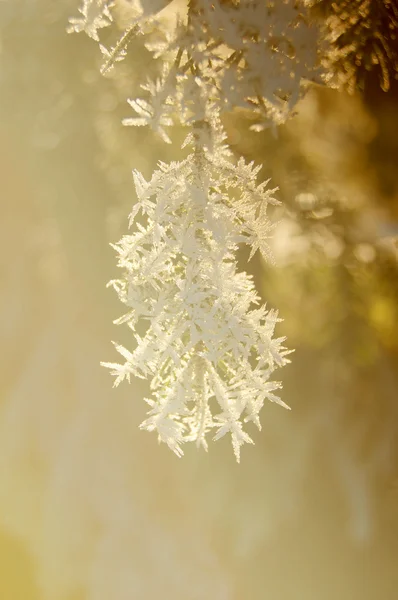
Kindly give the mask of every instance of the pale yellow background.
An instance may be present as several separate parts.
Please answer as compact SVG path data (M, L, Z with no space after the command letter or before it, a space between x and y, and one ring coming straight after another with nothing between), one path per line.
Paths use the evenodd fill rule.
M282 311L290 345L298 348L291 367L285 369L283 399L294 408L290 413L272 404L262 409L263 432L253 432L256 446L243 448L241 465L236 465L228 439L211 445L208 454L189 447L180 461L152 435L137 430L145 414L146 385L135 382L113 391L111 377L98 363L117 360L110 339L132 344L129 334L111 323L124 310L105 283L116 275L114 255L108 244L127 231L127 216L135 198L130 170L138 167L148 178L158 159L179 156L144 130L123 129L119 119L130 114L125 98L137 91L137 81L149 71L149 58L139 47L118 81L98 76L99 52L96 44L82 35L66 36L67 17L77 14L75 1L1 0L0 5L0 328L1 342L0 483L0 600L267 600L394 600L398 593L398 498L394 485L396 459L397 347L390 333L396 319L389 298L375 298L375 318L386 340L380 360L383 376L364 385L360 375L353 376L352 397L366 399L349 403L340 390L341 381L354 372L354 363L330 342L329 329L339 331L334 309L340 302L330 264L318 269L314 291L296 267L265 276L259 263L253 263L260 292ZM311 98L285 140L285 156L299 139L316 166L329 165L328 178L340 182L347 146L334 138L358 119L358 132L374 127L351 100L324 102L324 110L331 115L328 142L335 153L332 157L322 139L324 119ZM358 134L345 177L351 193L374 194L361 151L369 136ZM263 159L271 133L249 148L244 133L231 121L230 132L242 149ZM282 185L287 163L284 157L279 164L272 150L277 185ZM363 343L365 354L372 353L378 333L366 333Z

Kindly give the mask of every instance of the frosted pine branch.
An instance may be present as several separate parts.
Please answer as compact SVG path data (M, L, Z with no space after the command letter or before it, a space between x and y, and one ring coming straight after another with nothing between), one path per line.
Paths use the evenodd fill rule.
M115 347L125 360L121 365L105 363L116 377L115 385L132 375L151 379L152 398L146 400L151 408L141 428L153 431L179 456L183 455L182 444L192 442L207 449L208 434L216 440L229 432L236 457L239 462L241 444L252 441L245 429L245 423L252 421L260 428L259 413L266 399L285 405L274 392L280 387L279 383L269 381L273 371L287 362L283 339L273 337L278 314L260 305L251 276L238 272L234 255L237 245L243 242L253 244L266 219L266 205L273 201L272 192L256 182L257 169L240 161L237 170L229 161L229 151L222 145L223 137L216 122L211 128L203 122L193 135L194 152L183 161L168 165L161 163L148 183L138 171L134 173L138 202L131 217L137 231L125 237L116 245L123 276L112 284L129 311L117 322L126 323L135 332L137 324L148 323L144 338L135 333L137 346L132 352L120 346ZM139 210L146 219L145 227L134 220ZM234 188L236 197L233 204L228 195L229 188ZM256 218L255 211L261 203L261 217Z
M251 246L250 259L258 249L267 261L270 257L267 241L273 227L267 215L267 205L276 202L267 182L257 183L259 168L240 159L234 164L221 125L221 115L237 106L251 111L256 117L255 130L286 120L304 91L303 84L317 73L317 32L308 20L303 3L297 0L263 1L191 0L177 18L162 20L161 13L169 0L145 0L132 3L130 21L113 47L99 46L105 60L101 72L106 72L127 55L131 39L138 33L161 65L158 77L141 85L145 97L128 99L133 113L123 120L124 125L151 127L166 143L171 143L168 130L175 122L192 128L183 145L193 149L184 161L160 164L148 182L138 171L133 172L138 201L129 218L134 231L114 246L119 255L120 279L110 282L127 310L115 323L128 325L136 339L133 349L114 344L124 363L103 363L115 377L115 385L132 376L150 379L152 396L146 400L150 408L141 428L156 432L160 440L181 457L183 443L192 442L207 449L209 436L216 440L229 433L237 461L243 444L253 442L246 429L250 421L260 428L259 414L266 400L286 406L275 393L281 385L271 379L274 371L288 362L282 339L274 336L278 315L261 304L250 275L237 271L235 253L241 242ZM80 19L71 19L70 31L83 31L98 41L98 30L111 22L110 4L100 0L83 0Z

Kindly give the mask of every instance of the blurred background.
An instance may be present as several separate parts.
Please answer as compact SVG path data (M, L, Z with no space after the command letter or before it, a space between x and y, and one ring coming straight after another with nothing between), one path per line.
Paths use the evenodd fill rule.
M398 209L398 81L383 93L376 78L360 97L314 85L289 123L275 131L249 133L250 115L234 114L224 119L233 149L263 165L262 178L270 177L282 203L273 216L278 223L272 243L276 265L264 265L258 257L248 263L245 249L239 258L241 266L254 274L263 300L280 311L279 335L287 335L293 363L281 371L283 400L293 408L290 413L271 403L262 409L263 432L254 432L255 447L243 448L241 464L237 465L228 439L210 445L208 454L189 447L180 461L152 435L137 430L145 414L146 386L138 381L112 390L112 377L98 362L116 360L112 338L131 347L130 333L111 324L123 311L115 294L104 285L118 273L110 244L127 232L127 217L136 198L130 170L137 168L148 178L159 160L178 159L182 131L173 132L175 144L168 148L145 128L123 128L120 119L131 114L125 98L137 95L138 84L154 66L139 41L132 42L130 57L106 78L99 75L100 56L97 44L83 35L66 35L67 19L77 13L76 0L0 0L0 335L2 351L0 389L0 600L148 600L161 596L166 600L263 600L396 600L398 593Z

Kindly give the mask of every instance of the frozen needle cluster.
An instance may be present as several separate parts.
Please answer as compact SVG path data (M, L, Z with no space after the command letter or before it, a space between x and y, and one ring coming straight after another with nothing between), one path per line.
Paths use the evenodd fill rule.
M237 272L234 254L238 243L245 242L255 248L264 246L264 229L270 227L265 213L268 202L273 202L271 192L255 182L257 169L241 160L234 166L228 159L228 152L217 129L204 123L197 126L189 141L194 145L193 151L182 163L161 164L148 183L138 172L134 173L138 202L131 216L131 223L139 210L146 216L146 226L136 223L137 232L122 238L116 247L124 274L120 280L111 282L129 311L117 322L127 323L134 332L139 321L147 321L147 330L142 338L136 333L137 348L132 352L118 345L117 349L125 360L124 364L107 364L116 376L116 384L132 375L151 379L153 397L147 401L151 409L141 427L153 432L178 455L182 455L181 443L193 441L207 449L206 435L212 432L215 440L230 432L235 455L239 461L241 444L252 441L243 428L244 423L252 421L260 428L259 413L265 399L285 405L274 393L280 384L269 381L274 369L286 362L283 338L273 338L277 314L260 306L251 276ZM228 190L234 190L235 198L232 204Z
M115 245L123 273L120 279L111 282L128 311L116 323L127 323L135 337L135 350L115 345L124 360L121 364L104 363L116 375L115 385L131 375L151 380L152 397L146 400L151 408L141 428L153 431L180 457L184 442L195 442L206 449L209 434L216 440L227 434L231 435L235 456L239 462L242 443L253 443L246 430L246 423L251 421L260 429L259 413L266 399L286 406L275 393L281 384L270 380L273 371L287 362L283 339L273 337L278 313L262 307L250 275L238 271L235 255L239 243L250 244L251 256L258 250L268 258L267 237L272 227L266 213L267 205L275 202L266 183L257 183L258 168L241 159L233 163L221 122L222 113L238 106L255 114L257 131L273 122L282 122L291 112L302 93L302 82L311 78L316 66L315 32L306 19L303 4L295 0L266 1L230 0L190 0L174 20L161 21L162 8L170 4L167 0L131 2L131 19L115 46L101 49L105 61L101 71L106 72L126 56L130 40L138 33L143 36L147 47L162 65L157 79L144 82L145 97L128 100L135 114L123 120L125 125L150 126L165 142L172 143L167 129L176 122L191 128L185 143L192 151L184 161L160 164L148 182L136 171L134 177L138 201L129 217L135 231ZM86 32L96 39L97 29L112 22L111 8L121 2L108 3L101 0L84 0L80 20L71 20L71 29Z

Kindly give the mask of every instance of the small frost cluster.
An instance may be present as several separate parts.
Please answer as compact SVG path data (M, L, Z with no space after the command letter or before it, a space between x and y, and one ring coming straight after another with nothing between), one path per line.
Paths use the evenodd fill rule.
M131 4L131 19L115 46L101 49L105 61L101 71L106 72L126 56L130 40L137 34L143 35L147 47L162 64L159 77L142 85L147 97L128 100L136 115L124 119L124 125L149 126L166 142L171 143L167 128L176 122L192 128L184 145L193 148L188 157L179 163L160 164L148 183L138 171L134 173L138 202L130 215L130 225L135 225L135 232L126 236L115 246L123 273L120 279L110 282L127 308L127 313L115 322L128 324L136 339L136 347L131 351L117 344L116 348L126 361L122 364L104 363L116 375L115 385L132 375L151 380L152 397L146 400L150 407L148 417L140 427L156 433L178 456L182 456L182 444L190 441L206 448L209 433L217 440L229 432L237 461L243 443L252 441L244 427L250 420L260 429L259 412L266 399L286 406L274 393L281 385L270 380L274 370L288 362L282 338L273 337L278 314L260 305L251 276L237 271L235 253L240 243L251 245L251 256L258 250L268 258L267 237L272 227L266 213L268 203L276 203L266 183L257 183L258 168L240 159L233 164L221 123L222 113L236 107L250 109L257 119L256 130L285 119L291 112L302 92L302 82L315 74L316 50L314 31L306 20L302 3L295 0L266 1L230 0L190 0L173 25L165 25L158 12L171 2L167 0L137 1ZM111 23L111 8L122 1L84 0L81 19L70 20L70 30L86 32L97 40L97 30Z
M135 34L150 34L146 45L156 58L161 58L163 67L161 75L157 81L147 83L144 87L150 98L144 109L138 109L140 117L170 124L176 121L186 123L202 117L195 112L196 81L204 88L207 99L214 103L221 112L238 107L249 110L259 118L253 129L261 130L272 122L280 123L286 120L302 95L305 83L317 77L317 30L308 19L304 1L290 0L269 1L235 0L190 0L175 22L175 27L156 18L159 11L169 4L171 0L145 0L132 2L130 23L115 46L108 49L100 46L105 59L101 72L106 72L125 57L129 42ZM97 30L111 23L110 9L121 2L108 3L103 0L84 0L80 18L70 20L70 31L86 31L93 39L98 39Z
M98 30L110 25L112 21L112 16L109 9L114 5L110 2L106 2L106 0L83 0L82 6L79 9L81 16L77 17L72 17L68 20L70 24L66 31L70 33L84 31L87 35L96 41L99 41Z

